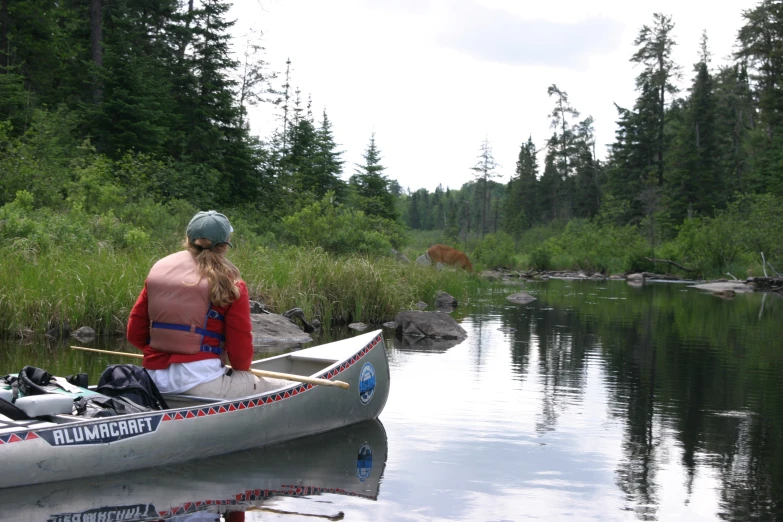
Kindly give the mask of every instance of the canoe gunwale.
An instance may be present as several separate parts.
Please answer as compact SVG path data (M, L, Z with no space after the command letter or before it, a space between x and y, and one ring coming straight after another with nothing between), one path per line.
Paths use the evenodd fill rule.
M270 396L290 394L292 389L297 389L297 394L318 386L314 385L292 381L290 385L272 390L239 398L227 399L218 399L206 397L179 395L174 396L204 402L204 406L192 405L153 411L124 414L118 417L125 419L147 416L151 414L182 413L196 408L213 407L219 408L223 405L227 410L232 404L237 408L236 403L257 400L261 398L266 399ZM337 361L330 365L306 377L320 378L329 380L334 378L356 362L350 363L341 369L340 368L352 359L358 360L362 358L365 353L376 346L378 342L384 342L379 330L377 335L353 355ZM67 415L55 415L32 419L40 422L51 422L49 418L60 420L58 427L62 425L63 421L72 417ZM86 418L74 416L71 421L73 424L105 421L108 418ZM255 364L274 359L287 357L293 354L298 354L311 349L304 350L253 361L251 367ZM0 434L0 445L6 443ZM25 427L19 430L24 431Z

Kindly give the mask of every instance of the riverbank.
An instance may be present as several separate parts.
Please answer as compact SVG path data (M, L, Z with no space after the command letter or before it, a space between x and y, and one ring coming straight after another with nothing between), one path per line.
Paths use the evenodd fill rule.
M589 273L580 270L576 271L563 270L559 271L515 270L498 269L479 273L480 277L492 281L532 281L552 279L581 280L625 280L630 284L639 285L649 282L669 282L690 283L692 287L719 293L725 296L727 292L748 292L752 291L769 292L775 292L783 295L783 277L749 277L744 280L714 279L708 280L687 278L675 275L644 272L629 274L618 274L606 275L599 272Z
M290 247L275 249L243 244L228 254L240 269L249 289L251 299L262 302L270 309L278 313L296 307L301 308L308 319L317 318L325 325L353 322L380 323L393 318L398 311L412 308L418 301L431 302L439 289L461 299L474 287L489 283L460 271L446 270L440 271L398 262L391 258L375 258L359 255L334 255L317 248ZM123 335L128 315L140 291L149 269L156 260L176 250L122 250L95 248L83 251L67 249L42 253L18 248L3 248L0 254L0 338L30 338L50 332L55 335L84 326L92 327L99 335Z

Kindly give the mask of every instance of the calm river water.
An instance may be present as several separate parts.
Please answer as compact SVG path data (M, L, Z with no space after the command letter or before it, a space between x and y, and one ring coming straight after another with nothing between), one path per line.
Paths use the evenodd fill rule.
M405 343L384 331L391 364L391 395L378 423L366 423L317 437L171 469L152 470L68 485L44 485L0 495L0 519L68 521L146 519L197 510L216 500L225 520L339 520L412 520L516 521L521 520L783 520L783 299L776 294L741 294L728 301L678 284L655 283L636 288L620 282L552 280L523 287L538 299L527 305L512 304L504 298L521 287L499 286L481 293L452 314L470 334L463 342ZM109 360L100 355L73 353L58 347L28 347L3 345L0 366L13 369L29 362L63 375L78 367L96 377ZM232 499L264 498L243 515L229 515ZM207 512L177 515L174 520L209 520Z

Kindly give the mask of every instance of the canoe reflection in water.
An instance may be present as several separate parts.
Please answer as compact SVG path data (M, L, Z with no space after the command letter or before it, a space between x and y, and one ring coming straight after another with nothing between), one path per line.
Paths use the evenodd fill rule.
M323 494L337 494L376 500L387 457L387 436L379 420L370 420L319 435L298 439L282 444L169 466L86 479L58 482L0 490L0 521L33 522L76 522L168 520L177 522L219 520L221 513L228 522L242 521L245 510L284 514L293 513L289 510L276 509L266 502L276 497L305 497ZM339 512L330 514L296 513L328 520L341 520L344 514Z

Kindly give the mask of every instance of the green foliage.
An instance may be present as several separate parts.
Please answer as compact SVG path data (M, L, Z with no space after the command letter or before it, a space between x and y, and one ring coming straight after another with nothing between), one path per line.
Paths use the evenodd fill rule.
M139 228L134 227L126 232L123 238L126 246L134 248L143 248L147 246L150 241L150 237L148 233L143 230Z
M531 251L529 255L529 262L530 268L543 271L544 270L548 270L552 267L551 255L548 249L542 246Z
M377 323L391 319L400 311L410 309L419 301L429 301L436 290L441 289L459 298L464 297L468 289L470 276L462 271L445 271L425 270L412 264L402 264L391 258L370 258L358 255L334 255L320 248L301 248L242 250L233 254L233 261L242 268L243 276L248 283L251 295L259 298L279 312L295 307L301 307L307 316L319 317L324 323L358 321Z
M390 189L390 182L383 172L386 168L380 164L381 156L375 141L375 134L372 133L367 149L363 155L364 165L359 165L355 173L350 179L350 185L352 192L351 200L353 205L367 215L381 218L391 221L396 221L399 216L395 204L395 198Z
M670 248L676 256L703 274L710 276L720 276L739 260L746 267L753 263L752 259L759 259L762 251L768 261L777 266L783 258L783 246L779 240L783 231L783 218L779 210L783 203L783 199L767 194L761 195L739 195L725 210L720 212L713 218L691 219L684 222Z
M609 272L618 272L630 269L623 262L630 258L639 257L639 252L645 252L647 247L643 239L634 227L599 226L586 220L572 220L567 225L562 235L549 241L561 252L572 258L575 267L590 271Z
M416 230L431 231L428 241L475 247L475 260L491 265L512 264L513 252L501 230L517 239L517 250L538 266L608 271L653 268L643 258L664 256L711 276L759 265L761 251L773 264L782 265L780 210L783 187L783 102L777 79L783 72L778 43L783 36L783 10L776 2L764 2L743 13L736 62L712 68L705 38L689 91L678 97L673 80L680 67L671 59L673 19L659 14L639 32L632 60L640 65L635 103L629 109L618 107L618 129L607 163L596 160L592 117L580 121L565 92L553 84L548 91L554 103L543 171L539 176L536 145L530 137L519 150L515 174L507 185L492 181L495 165L486 142L476 168L478 178L457 189L403 190L385 176L374 134L348 186L340 179L343 163L326 111L319 126L313 119L310 102L292 98L289 67L280 101L282 127L265 140L250 135L245 106L271 90L257 44L245 57L243 74L230 51L232 25L226 0L196 2L119 2L104 10L100 55L94 53L88 3L33 0L11 4L0 26L0 198L0 237L33 258L63 248L80 251L170 249L181 241L182 227L195 210L218 208L231 214L238 231L236 241L250 245L322 247L330 253L386 254L390 247L401 249L407 239L400 221Z
M0 204L6 204L19 190L25 190L34 195L37 205L58 208L63 206L63 187L70 181L69 164L79 153L71 134L76 123L74 115L66 110L62 109L54 112L34 111L32 124L21 136L13 137L10 125L6 123L0 133Z
M317 316L326 324L359 321L375 323L393 319L400 310L411 309L417 301L429 301L437 290L444 290L463 300L470 288L483 283L461 271L437 271L400 263L391 258L371 258L358 254L333 255L320 248L267 248L242 238L241 247L230 250L229 255L240 269L254 299L260 299L279 312L295 307L301 307L308 317ZM34 252L23 248L27 241L19 239L13 244L0 247L0 286L4 291L0 296L0 336L24 336L43 333L51 322L68 321L73 328L87 324L103 334L122 334L125 330L126 320L150 267L155 260L179 248L163 249L154 245L143 248L146 232L130 228L125 234L129 247L121 250L93 245L72 245L67 249Z
M352 209L334 201L334 194L330 192L322 199L283 219L282 224L283 233L294 245L320 247L331 253L342 253L355 252L379 255L385 255L392 247L399 248L403 240L402 228L395 222Z
M475 262L479 262L487 267L492 269L500 267L507 268L513 268L514 262L515 248L513 238L508 234L501 232L492 234L488 234L476 245L471 253L471 257Z
M628 273L655 272L656 270L655 263L654 263L648 259L652 259L650 251L635 250L637 251L632 251L627 254L624 259L624 271Z

